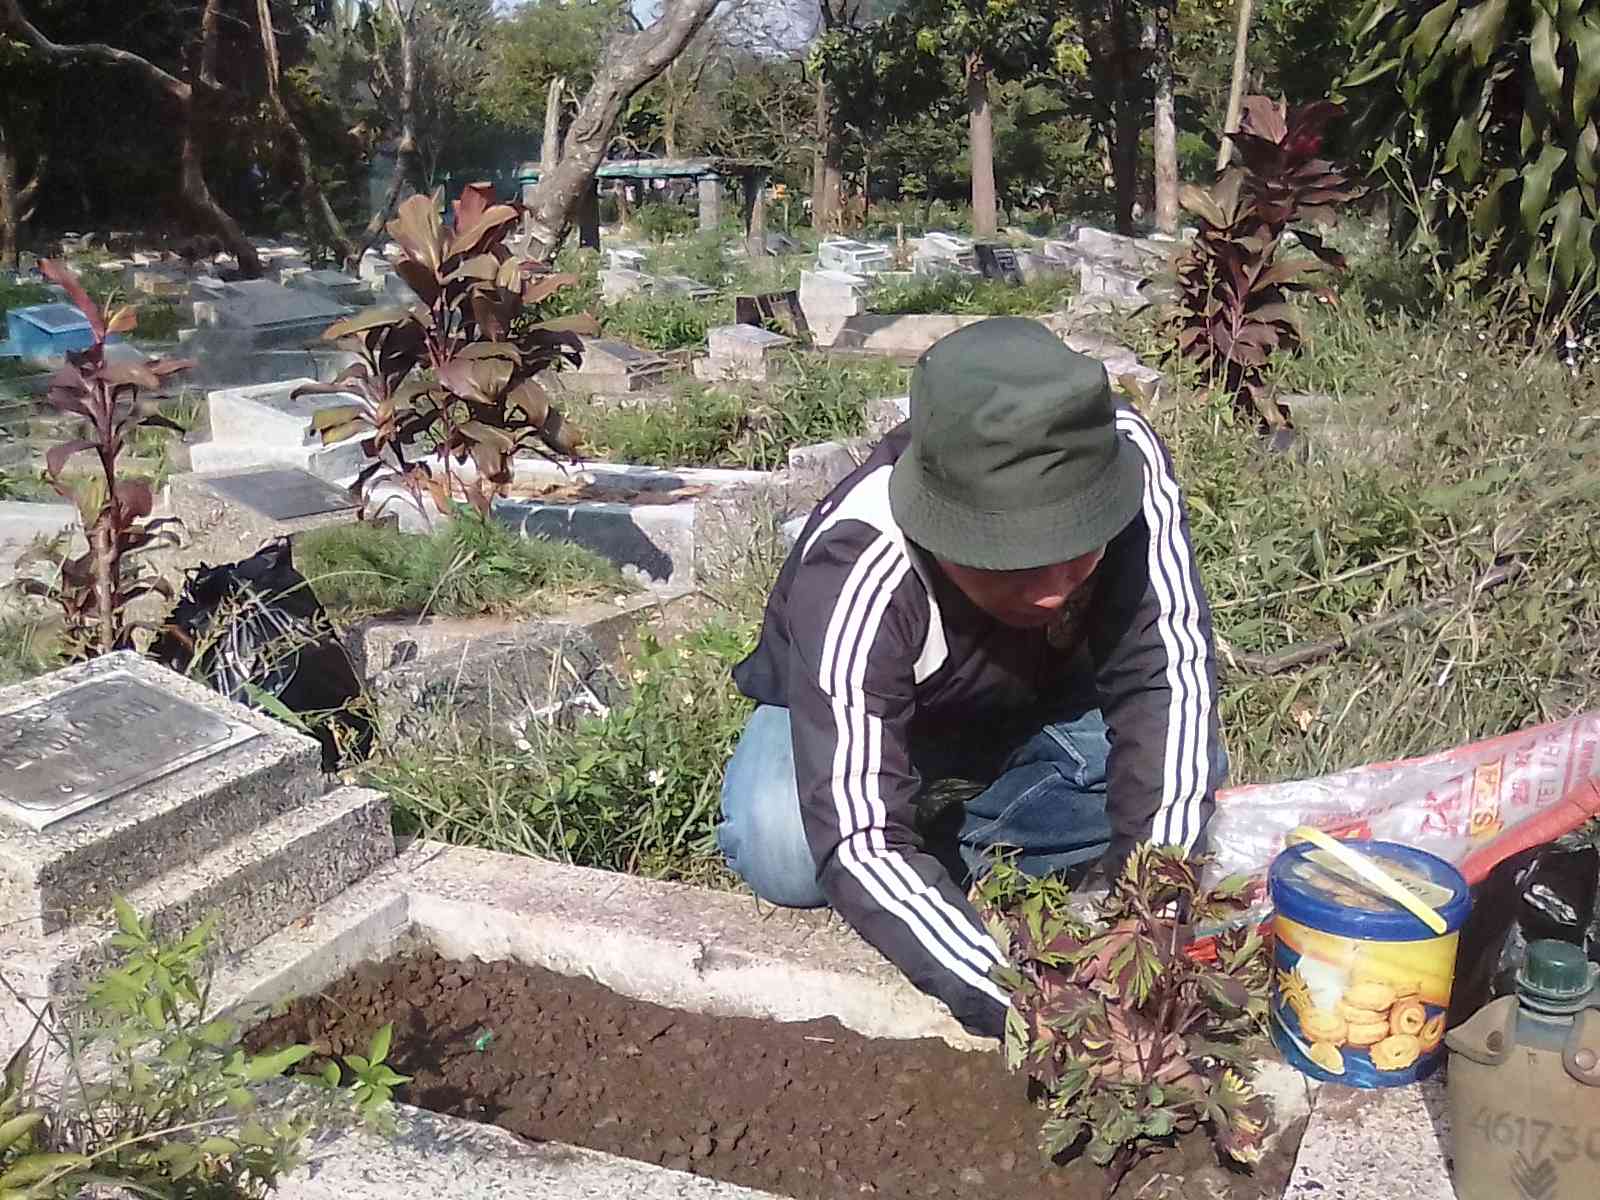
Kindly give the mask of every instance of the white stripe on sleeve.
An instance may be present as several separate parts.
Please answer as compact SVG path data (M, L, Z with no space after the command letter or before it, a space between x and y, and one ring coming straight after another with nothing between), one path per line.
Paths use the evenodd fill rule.
M847 577L827 626L818 677L819 685L831 695L837 736L832 787L841 840L837 852L841 864L883 910L902 922L928 956L963 982L1004 1004L1007 994L986 976L990 967L1002 960L992 940L913 871L901 854L887 847L882 836L887 817L878 789L882 760L882 720L868 713L861 692L866 662L889 602L911 567L908 557L886 536L881 536L865 550Z
M1184 540L1181 524L1181 500L1178 484L1169 471L1152 429L1139 414L1125 409L1117 414L1117 426L1144 458L1143 512L1149 535L1147 569L1160 606L1157 627L1167 659L1166 676L1171 698L1168 713L1161 799L1152 832L1153 842L1191 847L1200 834L1200 808L1209 780L1207 737L1213 700L1204 667L1206 651L1192 569L1192 552Z

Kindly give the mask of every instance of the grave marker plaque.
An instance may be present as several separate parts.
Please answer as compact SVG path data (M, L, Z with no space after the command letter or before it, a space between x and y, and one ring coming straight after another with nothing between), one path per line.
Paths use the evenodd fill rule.
M358 507L347 492L303 470L290 468L211 477L206 481L213 490L271 520L288 521L352 509Z
M208 756L261 735L258 729L232 721L120 671L68 689L57 695L0 716L0 814L37 831L114 798Z
M1024 281L1016 252L1011 246L988 244L978 244L975 249L979 269L985 278L1020 284Z

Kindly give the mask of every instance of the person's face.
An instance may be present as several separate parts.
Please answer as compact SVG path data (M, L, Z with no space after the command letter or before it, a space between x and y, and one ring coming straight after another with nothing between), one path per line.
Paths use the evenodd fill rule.
M940 559L939 564L953 582L976 607L1005 625L1020 628L1038 628L1048 625L1061 610L1072 595L1093 573L1104 555L1104 547L1071 560L1043 567L1008 571L972 568Z

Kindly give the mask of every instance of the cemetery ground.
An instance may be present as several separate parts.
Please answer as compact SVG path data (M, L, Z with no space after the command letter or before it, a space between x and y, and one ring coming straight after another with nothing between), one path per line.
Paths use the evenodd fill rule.
M739 538L685 578L654 578L611 556L461 515L426 535L318 513L295 537L296 561L371 678L381 734L374 756L321 781L307 740L190 687L181 696L243 730L278 764L249 779L207 778L200 800L167 787L156 801L172 829L204 808L175 853L111 855L109 874L171 934L221 908L219 995L248 1007L277 1005L251 1048L294 1040L352 1081L352 1054L392 1063L406 1110L392 1145L343 1138L284 1186L286 1196L359 1195L375 1181L451 1195L463 1178L504 1180L520 1194L580 1194L585 1179L609 1178L609 1195L787 1196L1092 1194L1094 1171L1038 1166L1038 1115L1014 1077L826 916L772 912L752 901L722 867L713 834L722 769L749 711L727 672L752 647L766 593L784 555L782 490L738 503ZM1128 346L1169 376L1146 410L1176 457L1219 635L1223 722L1235 784L1297 778L1448 747L1595 707L1600 691L1600 546L1589 517L1599 493L1594 370L1522 348L1487 310L1431 302L1419 273L1374 251L1342 281L1338 304L1311 310L1306 354L1278 368L1297 434L1270 448L1231 403L1161 355L1154 314L1095 313L1073 330ZM691 468L774 473L810 443L861 444L874 430L867 403L904 390L904 370L892 360L782 349L763 380L699 381L566 397L594 458L659 469L665 491L705 501ZM1307 1195L1388 1128L1416 1143L1436 1094L1378 1095L1356 1119L1308 1106L1304 1087L1268 1070L1283 1128L1253 1175L1226 1172L1201 1138L1141 1164L1122 1194L1183 1200ZM643 297L612 305L605 333L657 351L701 345L726 301ZM0 615L0 679L47 687L52 622L35 609ZM979 313L992 285L938 278L890 285L887 306L902 312ZM47 991L105 961L105 938L81 912L45 934L70 947L66 968L36 966ZM617 487L598 473L531 477L528 500L560 487ZM223 870L228 834L256 840L268 865ZM1049 312L1072 290L1046 284L1012 291L1017 308ZM1383 1159L1387 1195L1404 1195L1405 1165ZM449 1115L500 1126L527 1143L447 1122ZM365 1052L384 1025L395 1026L387 1056ZM610 1154L708 1178L662 1177Z

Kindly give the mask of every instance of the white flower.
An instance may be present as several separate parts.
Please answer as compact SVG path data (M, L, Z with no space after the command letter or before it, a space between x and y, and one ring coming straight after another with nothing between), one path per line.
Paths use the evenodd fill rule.
M691 692L685 692L680 700L685 708L692 708L695 703L695 695Z
M524 752L531 752L531 745L526 738L518 737L515 741L515 745L518 750Z
M647 775L647 780L653 788L660 788L665 781L665 773L659 769L652 769Z

